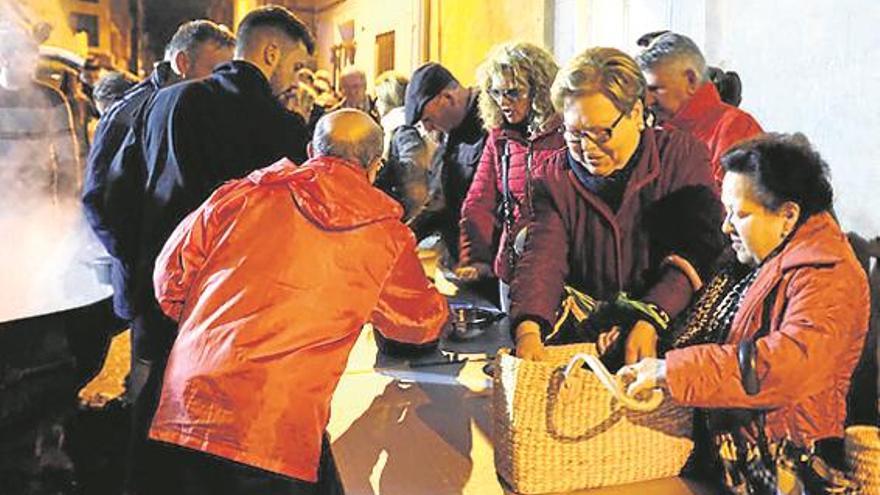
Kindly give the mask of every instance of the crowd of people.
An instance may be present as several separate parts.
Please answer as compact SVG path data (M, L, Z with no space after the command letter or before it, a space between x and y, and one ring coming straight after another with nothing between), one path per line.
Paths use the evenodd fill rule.
M87 160L82 198L88 221L113 259L114 310L132 326L132 360L125 400L132 404L133 417L127 478L129 493L134 493L271 493L343 493L325 432L332 395L362 325L374 324L384 353L420 353L437 345L449 310L415 256L418 242L436 235L447 251L443 261L460 284L471 284L508 314L517 357L540 361L546 346L595 341L604 358L629 384L629 394L663 387L674 400L703 411L693 473L735 491L767 481L753 461L756 448L769 472L782 441L819 453L830 466L842 467L841 447L850 379L865 344L870 302L866 277L835 217L827 165L802 134L769 134L742 108L738 76L711 68L693 40L674 32L649 33L636 57L614 48L588 48L564 63L534 43L509 42L493 47L476 73L477 87L467 87L441 63L425 63L408 76L391 71L378 76L371 97L364 72L351 66L340 74L338 96L328 72L304 67L316 44L308 25L284 8L266 5L247 14L235 34L207 19L180 25L151 76L134 86L110 73L93 89L100 118ZM3 51L0 102L10 99L22 79L14 73L18 52ZM576 318L560 318L564 305L592 301ZM738 422L719 420L733 407L755 413ZM55 163L60 185L68 167ZM739 433L756 425L760 436ZM52 117L59 129L70 121Z

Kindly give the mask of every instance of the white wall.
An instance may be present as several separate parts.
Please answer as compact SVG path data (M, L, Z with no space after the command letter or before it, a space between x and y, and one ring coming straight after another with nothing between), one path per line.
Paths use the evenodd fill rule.
M636 52L635 40L645 32L662 29L671 29L691 36L704 50L708 63L737 71L743 80L743 108L753 114L767 131L800 132L808 136L830 165L836 194L836 208L845 229L854 230L866 236L880 236L880 104L875 93L880 84L880 2L873 0L838 0L834 2L808 0L557 0L555 51L562 61L569 57L573 46L578 51L589 46L616 46L632 53Z
M880 84L880 3L875 0L839 0L832 2L785 0L711 0L707 22L714 30L713 43L707 49L708 60L737 70L743 78L743 106L753 113L767 130L788 132L799 131L808 136L830 165L836 196L836 208L845 229L857 231L863 235L880 236L880 106L877 95Z
M355 56L355 65L366 73L369 87L372 88L372 83L377 75L375 71L375 36L390 31L395 31L395 69L405 74L411 73L419 64L419 39L418 35L419 17L419 0L345 0L328 9L319 12L316 17L317 47L316 60L319 68L332 70L330 59L330 47L342 41L336 25L354 19L357 48Z

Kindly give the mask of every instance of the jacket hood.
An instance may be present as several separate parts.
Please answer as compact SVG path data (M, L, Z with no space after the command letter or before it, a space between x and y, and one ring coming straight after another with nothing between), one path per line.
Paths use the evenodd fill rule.
M404 215L400 205L368 182L366 175L360 166L337 158L327 157L319 157L308 161L299 167L288 159L282 159L270 166L256 171L248 176L248 180L260 185L279 184L286 184L296 205L302 214L313 223L325 230L348 230L384 220L398 220Z
M847 252L852 252L846 237L832 216L826 212L814 215L800 226L783 250L780 257L781 267L783 271L807 265L832 265L841 262Z

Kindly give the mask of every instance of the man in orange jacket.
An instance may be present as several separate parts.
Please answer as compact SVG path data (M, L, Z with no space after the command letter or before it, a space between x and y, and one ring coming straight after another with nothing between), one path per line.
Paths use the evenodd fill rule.
M341 491L325 433L331 398L361 327L369 321L390 340L419 346L437 340L448 313L445 300L429 283L417 257L414 235L400 222L402 207L371 185L381 163L383 132L367 114L356 110L341 110L324 116L317 124L312 148L314 157L299 168L286 158L223 186L177 227L157 259L153 283L162 310L179 324L179 333L169 357L160 401L149 437L176 446L168 450L169 468L185 481L174 487L175 493L337 493Z
M672 32L668 32L653 39L650 44L636 59L647 80L646 103L663 125L685 130L704 143L709 149L713 174L719 191L723 172L719 162L724 152L740 141L762 133L762 128L750 114L736 107L722 102L716 87L709 78L705 59L696 44L686 36Z

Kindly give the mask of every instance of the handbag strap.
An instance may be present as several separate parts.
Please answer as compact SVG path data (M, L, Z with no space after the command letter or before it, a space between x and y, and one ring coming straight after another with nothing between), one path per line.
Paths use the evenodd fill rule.
M616 399L627 408L635 411L644 412L648 412L656 410L662 403L664 399L664 395L662 391L655 389L649 399L642 401L630 397L623 391L619 381L611 374L600 360L595 356L583 353L579 353L571 358L563 373L565 379L567 379L572 371L579 362L584 362L591 369L602 384L612 395Z

